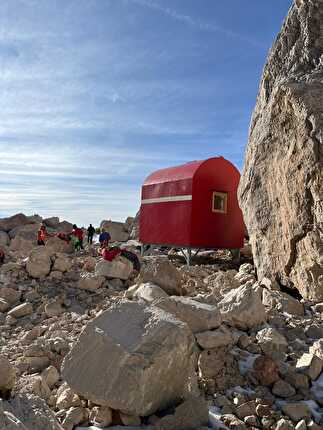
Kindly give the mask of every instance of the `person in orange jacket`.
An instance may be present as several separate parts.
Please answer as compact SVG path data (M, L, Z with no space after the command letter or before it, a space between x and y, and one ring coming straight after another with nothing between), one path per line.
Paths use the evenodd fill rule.
M48 236L46 228L44 225L41 225L41 226L38 231L37 236L37 244L40 246L44 246L45 244L45 242Z

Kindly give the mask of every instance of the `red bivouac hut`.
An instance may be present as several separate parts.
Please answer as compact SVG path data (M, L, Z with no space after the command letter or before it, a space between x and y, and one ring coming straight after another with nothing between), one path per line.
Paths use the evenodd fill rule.
M179 166L158 170L147 177L142 187L142 197L140 213L140 240L143 244L173 246L182 248L207 249L239 249L243 247L244 235L244 225L242 213L238 205L237 190L240 178L240 174L233 164L222 157L218 157L200 161L195 161Z

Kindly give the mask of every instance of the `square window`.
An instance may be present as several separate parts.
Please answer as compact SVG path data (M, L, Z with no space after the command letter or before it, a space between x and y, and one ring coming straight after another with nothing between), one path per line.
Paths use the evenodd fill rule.
M227 213L227 193L219 192L213 192L212 201L212 212L223 213Z

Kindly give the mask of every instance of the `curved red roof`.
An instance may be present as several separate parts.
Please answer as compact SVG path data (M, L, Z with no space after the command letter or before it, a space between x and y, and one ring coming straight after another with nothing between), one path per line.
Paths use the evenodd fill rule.
M207 159L209 160L205 160L193 161L186 164L168 168L158 170L149 175L144 181L143 186L158 184L164 183L172 181L178 181L192 178L202 164L211 159ZM223 157L215 157L212 159L218 159Z

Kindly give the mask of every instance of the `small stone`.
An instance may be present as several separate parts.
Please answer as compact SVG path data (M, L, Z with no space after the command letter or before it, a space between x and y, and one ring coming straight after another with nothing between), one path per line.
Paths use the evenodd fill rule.
M95 425L99 426L100 428L104 428L110 426L112 423L112 410L107 406L97 406L93 408L92 409L89 418L90 423L92 423Z
M250 415L252 416L246 416L244 419L245 424L249 425L247 426L259 427L260 423L259 425L259 421L258 418L254 415Z
M286 398L290 397L296 394L296 391L294 387L292 386L287 382L283 380L276 381L272 389L272 393L277 396L281 397Z
M59 302L53 302L45 305L45 312L48 318L49 317L58 316L64 312L64 310Z
M0 312L3 313L7 311L9 309L10 305L7 301L1 298L0 299Z
M305 422L305 420L302 420L295 426L295 430L307 430L306 420Z
M268 405L262 404L258 404L256 408L256 412L257 416L262 417L267 417L271 415L272 415L272 410L270 406Z
M295 430L295 428L293 424L289 421L283 418L279 420L274 428L274 430Z
M322 427L314 422L312 419L307 425L307 429L310 430L322 430Z
M124 426L140 426L141 424L141 420L139 416L136 416L124 414L121 411L120 413L120 418Z
M22 317L27 316L33 313L33 307L31 303L24 303L22 304L17 306L12 309L8 312L8 315L14 318L18 318Z
M64 419L62 423L62 427L66 430L73 430L75 426L82 423L85 419L87 414L85 410L81 407L73 407L68 410Z
M236 414L240 419L244 419L245 417L254 415L256 412L256 403L255 401L252 401L244 403L236 408Z
M305 329L305 332L306 336L312 339L319 339L323 337L323 326L315 325L311 325Z
M288 403L283 405L282 409L285 414L291 418L293 422L297 422L304 418L310 418L311 416L311 411L308 405L304 403L300 402L295 402L293 403Z
M1 392L5 394L13 389L14 386L16 381L16 373L14 368L9 361L5 356L0 355L0 398L1 396Z
M196 333L195 337L200 347L204 349L210 349L219 347L226 346L233 343L233 337L230 330L224 325L221 325L218 329L211 331L207 331L200 333Z
M261 356L256 358L253 365L253 371L256 378L257 378L261 385L270 385L279 380L278 366L276 362L272 358L268 357Z
M47 384L51 389L58 381L60 376L58 371L57 370L54 366L50 366L44 370L43 371L41 375L44 380L45 380Z
M297 362L296 366L296 370L305 374L309 376L311 380L315 380L319 376L322 371L323 363L323 361L315 355L308 353L306 353L302 355L302 356Z

